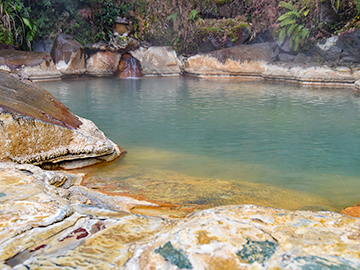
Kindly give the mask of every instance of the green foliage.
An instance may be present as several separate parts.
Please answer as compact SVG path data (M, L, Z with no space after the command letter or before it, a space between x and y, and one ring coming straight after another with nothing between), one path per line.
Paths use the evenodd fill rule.
M20 48L27 49L31 49L31 43L37 31L37 28L31 20L30 22L29 14L31 13L31 9L25 7L22 1L18 0L7 0L0 2L0 43L2 43L10 45L14 45Z
M175 12L166 18L169 20L173 20L173 23L177 22L176 21L177 16L177 12Z
M290 47L297 51L299 47L299 45L303 44L306 39L309 38L310 31L305 25L305 18L308 14L310 10L303 7L300 11L290 2L286 2L282 1L279 3L279 7L284 8L288 10L285 14L281 15L278 19L280 23L280 27L281 29L279 35L279 41L282 43L286 39L284 38L289 37L289 43Z
M193 21L196 17L198 13L199 12L195 9L191 10L189 17L191 21L192 20Z

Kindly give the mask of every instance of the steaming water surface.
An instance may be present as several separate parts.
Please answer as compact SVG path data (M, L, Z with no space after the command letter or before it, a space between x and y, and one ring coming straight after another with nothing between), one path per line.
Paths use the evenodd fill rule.
M292 84L255 82L216 81L182 77L180 78L144 78L135 80L121 79L103 79L65 80L58 82L43 82L42 86L72 110L76 114L92 120L110 139L128 151L126 158L117 164L177 172L191 176L269 184L311 193L327 198L329 207L338 209L360 202L360 174L360 95L350 89L311 88Z

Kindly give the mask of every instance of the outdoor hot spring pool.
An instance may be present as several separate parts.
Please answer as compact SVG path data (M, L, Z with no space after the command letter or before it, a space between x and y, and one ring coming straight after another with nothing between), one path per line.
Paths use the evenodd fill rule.
M54 82L42 82L42 86L79 116L92 120L110 139L128 151L125 159L85 169L88 175L83 185L114 195L126 195L161 203L177 205L184 208L250 203L292 209L339 210L344 207L360 202L360 94L348 88L316 88L284 83L222 81L207 80L185 77L178 78L98 79L65 80Z

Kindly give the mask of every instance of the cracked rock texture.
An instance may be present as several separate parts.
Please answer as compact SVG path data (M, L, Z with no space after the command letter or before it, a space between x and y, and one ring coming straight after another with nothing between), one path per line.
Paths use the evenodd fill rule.
M360 247L360 219L352 218L331 212L320 212L292 211L249 205L241 206L227 206L210 209L195 213L168 232L158 237L151 243L136 250L133 257L126 265L126 269L267 269L360 269L360 263L359 251Z
M34 83L25 79L19 79L16 75L6 72L0 72L0 161L14 161L20 163L30 163L44 166L48 168L64 168L69 169L86 166L106 161L112 160L120 155L124 151L108 139L91 121L78 117L71 113L69 109L53 97L46 91Z
M107 204L123 204L121 210L104 205L98 205L93 195L89 196L90 203L69 202L65 193L76 193L74 189L80 181L81 175L52 171L45 171L33 165L21 165L14 163L0 163L0 269L173 269L360 269L360 219L346 216L333 212L292 211L251 205L225 206L199 211L181 219L133 214L127 204L148 204L144 201L124 200L119 195Z

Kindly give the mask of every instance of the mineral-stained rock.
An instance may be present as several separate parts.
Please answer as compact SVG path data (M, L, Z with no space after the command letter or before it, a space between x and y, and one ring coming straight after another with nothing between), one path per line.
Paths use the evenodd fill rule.
M123 54L122 56L119 64L117 73L118 73L116 77L121 78L135 78L142 77L142 70L140 62L129 54Z
M340 213L348 216L359 217L360 217L360 203L357 203L359 204L353 206L347 207L342 210L341 211Z
M129 52L131 55L140 61L142 69L143 75L146 76L152 75L159 76L178 76L181 72L178 59L175 51L170 47L157 47L153 46L148 48L141 47L137 50Z
M86 73L93 76L100 77L113 76L118 67L121 55L122 54L108 51L98 51L91 55L89 55L89 57L86 61Z
M285 80L290 81L298 82L308 84L347 84L352 85L355 81L355 76L348 67L346 70L341 69L335 69L325 66L304 66L298 65L290 66L272 65L268 65L266 71L263 72L262 76L267 79Z
M31 269L67 269L71 268L88 269L123 269L124 264L131 258L133 253L136 248L153 240L160 231L166 232L173 226L162 219L158 218L144 217L131 215L116 219L101 220L94 218L84 218L74 226L66 230L52 239L39 243L40 251L30 248L34 251L31 257L23 261L23 265Z
M30 79L35 80L45 80L60 79L60 72L56 68L49 54L45 52L34 52L11 50L0 50L0 70L4 70L21 71L27 74Z
M57 166L63 168L72 168L81 167L105 161L111 160L119 156L123 151L116 145L106 138L104 134L90 121L76 116L66 107L43 89L30 81L19 79L7 72L0 72L0 160L5 161L13 161L21 163L43 164L49 167Z
M271 62L270 49L266 44L254 44L252 45L242 45L216 51L202 55L196 55L187 59L185 67L185 72L192 75L201 76L220 76L257 77L261 77L262 72L266 70L266 63Z
M33 166L27 165L16 165L9 163L0 163L0 192L1 196L0 201L0 261L14 254L26 245L26 240L15 245L8 246L7 242L15 240L13 238L33 228L41 227L45 227L57 222L61 221L73 213L72 207L65 201L53 193L48 183L54 176L52 172L47 173Z
M360 247L360 219L346 217L340 214L329 212L315 212L291 211L260 207L252 205L228 206L196 212L187 219L177 224L172 230L159 236L151 243L136 250L132 259L125 265L125 269L247 269L359 269L360 265L359 251Z
M84 49L81 44L76 41L72 36L65 34L59 34L54 42L51 52L51 56L55 63L56 67L62 74L67 75L80 75L85 73L85 60Z

